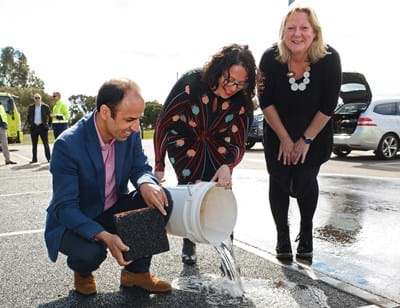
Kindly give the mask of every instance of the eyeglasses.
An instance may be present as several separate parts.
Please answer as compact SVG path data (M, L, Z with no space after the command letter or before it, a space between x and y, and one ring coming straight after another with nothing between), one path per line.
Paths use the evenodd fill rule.
M52 95L53 98L56 98L58 96L56 95Z
M246 81L239 81L233 80L225 76L224 77L224 86L232 87L235 86L239 90L241 90L247 87L248 86L248 82Z
M40 99L40 97L36 96L35 95L34 99Z

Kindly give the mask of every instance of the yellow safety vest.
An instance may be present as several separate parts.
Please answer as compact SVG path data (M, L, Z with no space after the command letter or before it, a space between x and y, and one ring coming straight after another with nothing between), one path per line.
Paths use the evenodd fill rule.
M52 122L55 123L68 123L69 117L69 115L68 106L61 101L62 100L57 100L59 101L56 101L54 107L53 105Z

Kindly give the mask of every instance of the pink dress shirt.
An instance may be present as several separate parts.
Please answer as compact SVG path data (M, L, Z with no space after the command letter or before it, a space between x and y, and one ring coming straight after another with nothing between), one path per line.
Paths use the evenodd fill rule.
M96 115L94 118L95 126L100 143L101 150L104 164L105 174L105 198L104 211L105 211L112 207L116 202L118 198L117 195L116 183L115 172L115 138L109 144L105 144L102 139L97 126L96 121Z

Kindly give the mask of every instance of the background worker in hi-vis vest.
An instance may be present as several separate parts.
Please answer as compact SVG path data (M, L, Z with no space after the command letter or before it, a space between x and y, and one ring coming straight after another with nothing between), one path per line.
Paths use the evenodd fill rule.
M54 103L52 111L52 125L55 139L65 130L68 128L69 114L68 106L64 103L61 100L61 94L58 92L54 92L52 96Z

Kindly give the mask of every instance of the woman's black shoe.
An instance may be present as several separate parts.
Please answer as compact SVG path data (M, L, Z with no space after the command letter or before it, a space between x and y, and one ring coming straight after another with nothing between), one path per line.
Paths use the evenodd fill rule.
M196 264L197 259L196 252L196 244L191 241L188 239L184 238L183 240L182 255L182 261L183 263L188 265L192 265Z
M308 231L306 232L300 232L296 238L296 242L298 241L299 243L297 248L297 252L296 257L299 258L308 259L312 259L313 255L313 244L312 231Z
M276 249L276 258L279 260L285 261L292 260L293 257L292 252L289 232L279 232L278 230L278 239Z

